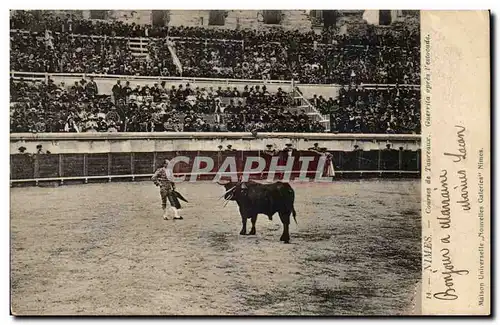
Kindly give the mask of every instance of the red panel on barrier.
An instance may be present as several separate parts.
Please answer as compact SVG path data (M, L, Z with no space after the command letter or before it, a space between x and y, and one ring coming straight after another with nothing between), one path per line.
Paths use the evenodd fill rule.
M227 174L220 180L231 180L227 173L231 172L236 175L236 179L240 179L244 172L248 173L250 179L257 179L275 181L284 179L284 170L274 170L274 177L268 173L271 165L285 166L290 159L294 159L293 165L289 179L293 180L300 176L300 172L307 171L307 178L315 178L318 166L323 155L310 151L293 151L290 157L286 151L279 152L275 151L169 151L169 152L117 154L90 154L86 155L64 154L60 155L54 154L44 155L35 159L31 156L15 154L11 156L11 180L27 180L35 178L80 177L99 177L149 174L161 166L164 159L183 158L184 161L178 161L174 167L174 173L178 176L186 176L186 180L192 179L201 180L212 180L219 171ZM419 171L418 152L397 150L384 152L372 151L334 152L333 165L338 167L339 171L356 171L365 170L380 171L384 170L399 171ZM330 161L326 160L319 176L334 176L329 173ZM213 167L207 169L206 161L202 163L199 169L194 163L202 160L213 160ZM255 158L251 170L244 171L248 158ZM253 169L258 166L256 161L264 161L265 165L262 171Z

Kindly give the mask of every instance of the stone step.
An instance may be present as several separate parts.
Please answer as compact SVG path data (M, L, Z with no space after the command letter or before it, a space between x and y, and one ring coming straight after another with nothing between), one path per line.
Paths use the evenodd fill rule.
M147 50L143 51L145 50L142 51L138 50L132 50L131 48L131 54L133 55L137 55L141 56L141 55L145 56L149 53L148 52Z

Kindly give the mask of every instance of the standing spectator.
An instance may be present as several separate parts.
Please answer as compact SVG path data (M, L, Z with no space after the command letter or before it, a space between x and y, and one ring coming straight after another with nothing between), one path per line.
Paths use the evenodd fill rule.
M98 88L97 84L94 80L94 76L90 76L90 80L87 84L86 86L87 96L91 98L92 98L98 94Z
M123 93L123 89L121 85L121 81L119 80L117 80L116 84L113 86L112 91L113 97L115 102L121 99Z

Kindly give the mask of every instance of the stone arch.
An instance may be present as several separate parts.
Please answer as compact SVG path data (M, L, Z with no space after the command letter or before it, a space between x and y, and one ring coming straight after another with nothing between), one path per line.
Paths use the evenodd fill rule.
M390 25L392 22L392 15L390 10L379 10L379 25Z
M282 17L282 13L281 10L263 10L262 15L264 24L272 24L276 25L281 24Z
M169 16L169 11L167 10L152 10L151 15L151 24L154 26L164 26L168 24Z
M227 15L227 11L223 10L210 10L209 13L209 20L208 25L217 26L224 26L225 24L225 20Z

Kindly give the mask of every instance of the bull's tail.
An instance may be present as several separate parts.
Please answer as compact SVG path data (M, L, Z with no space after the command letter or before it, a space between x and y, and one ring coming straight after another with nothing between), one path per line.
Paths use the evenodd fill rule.
M296 212L294 206L295 197L295 193L289 184L288 184L290 191L292 199L291 202L292 213L294 220L296 224L297 226L298 224L296 218Z

